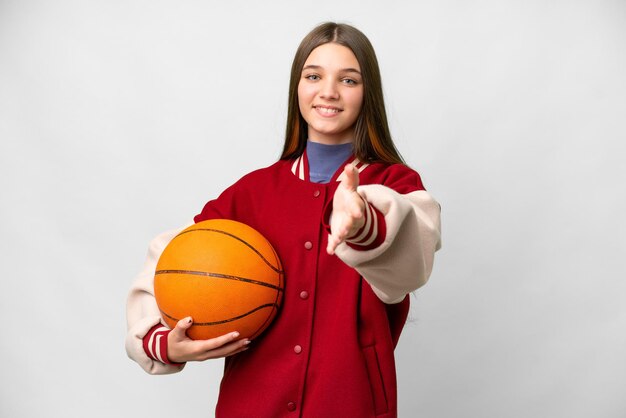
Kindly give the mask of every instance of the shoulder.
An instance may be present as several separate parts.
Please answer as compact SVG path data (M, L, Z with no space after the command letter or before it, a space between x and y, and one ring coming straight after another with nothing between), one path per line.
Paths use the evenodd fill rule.
M255 186L260 182L264 182L280 173L284 175L284 171L290 167L293 161L279 160L268 166L251 171L235 182L231 187L235 186L236 187Z
M261 195L268 192L276 182L276 172L285 171L280 168L286 166L284 162L279 161L269 166L252 171L242 177L226 189L216 198L208 201L199 215L194 218L195 222L213 218L221 218L238 219L247 208L254 207L255 200Z
M399 193L404 194L420 190L425 190L420 174L410 167L404 164L392 164L376 162L368 165L361 173L361 180L362 184L381 184L391 188Z
M264 183L273 178L280 175L286 175L294 161L284 160L278 160L271 165L251 171L239 179L235 184L238 186L248 186L255 187L260 183Z

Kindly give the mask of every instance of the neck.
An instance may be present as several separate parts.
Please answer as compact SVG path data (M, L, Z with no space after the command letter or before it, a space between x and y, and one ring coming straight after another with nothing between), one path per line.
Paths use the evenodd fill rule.
M325 135L320 134L316 132L308 132L308 140L312 142L328 145L337 145L341 144L352 143L354 136L354 131L344 132L340 134L334 135L331 134Z

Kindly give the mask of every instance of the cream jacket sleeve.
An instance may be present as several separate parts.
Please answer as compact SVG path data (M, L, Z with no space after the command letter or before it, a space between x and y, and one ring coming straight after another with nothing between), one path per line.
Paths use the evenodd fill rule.
M126 351L129 357L136 362L147 372L151 374L169 374L181 371L184 365L168 365L152 359L146 355L143 346L143 338L152 327L160 323L165 326L155 300L154 293L154 274L159 257L167 245L176 235L190 224L185 227L165 232L159 235L151 241L144 267L134 281L127 299L127 334L125 343Z
M425 190L416 191L403 195L384 185L364 185L358 187L357 191L365 200L383 214L386 226L386 235L383 243L375 248L367 250L352 249L345 243L340 244L335 251L338 257L358 271L371 286L376 295L384 302L390 304L402 301L407 294L425 284L433 269L434 253L441 247L440 206Z

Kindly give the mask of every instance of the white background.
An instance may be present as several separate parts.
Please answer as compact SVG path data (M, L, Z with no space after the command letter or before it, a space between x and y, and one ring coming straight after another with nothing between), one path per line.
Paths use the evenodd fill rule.
M411 316L397 350L400 416L434 418L481 417L626 417L626 269L624 161L626 154L626 3L622 1L372 1L255 2L171 1L56 1L0 0L0 319L0 417L212 417L222 361L189 365L182 374L164 377L148 376L124 352L126 293L145 256L148 240L160 231L186 223L210 199L248 171L275 162L282 147L290 63L300 39L317 24L328 19L351 23L366 33L375 46L381 66L391 128L398 147L443 207L443 243L431 281L414 295Z

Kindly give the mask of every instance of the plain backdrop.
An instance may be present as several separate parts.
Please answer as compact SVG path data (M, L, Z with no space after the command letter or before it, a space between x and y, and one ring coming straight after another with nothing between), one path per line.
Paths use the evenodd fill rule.
M412 296L411 316L397 349L400 416L433 418L626 417L626 216L625 171L626 143L626 2L619 0L555 1L230 1L56 1L0 0L0 319L0 417L212 417L223 362L192 363L178 376L148 376L124 354L126 292L140 269L152 236L189 221L209 200L248 171L274 163L282 148L290 64L300 39L317 24L329 20L352 23L368 35L378 53L392 134L407 163L420 172L428 189L443 205L443 241L430 282Z

